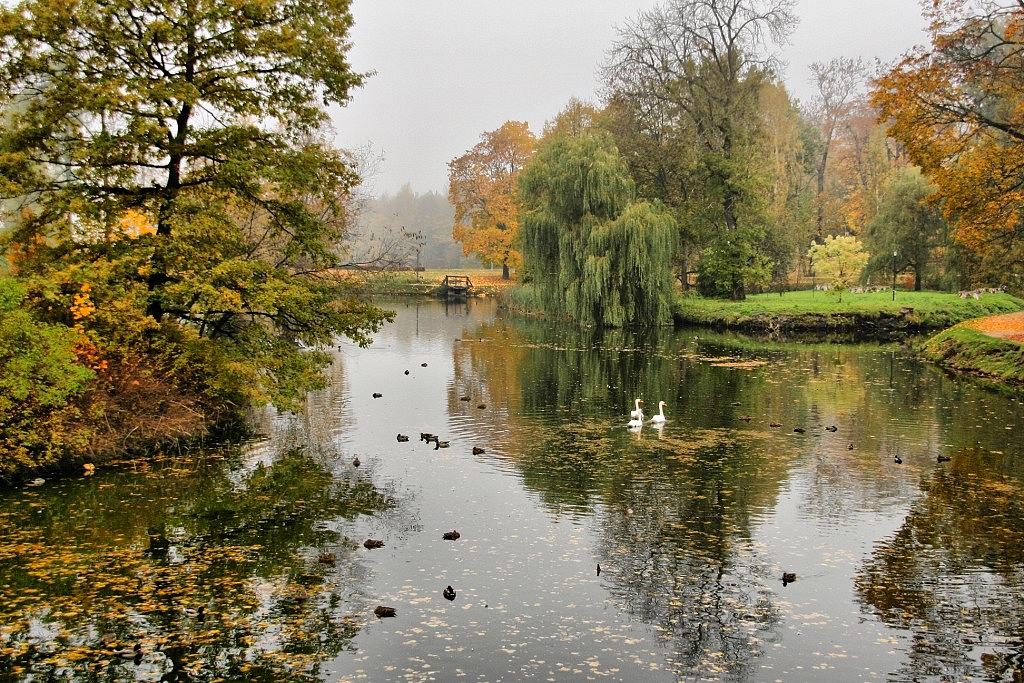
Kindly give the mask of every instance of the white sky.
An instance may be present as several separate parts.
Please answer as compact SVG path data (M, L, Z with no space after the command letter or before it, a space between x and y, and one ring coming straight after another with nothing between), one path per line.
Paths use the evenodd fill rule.
M340 145L352 148L371 145L385 160L371 187L377 192L394 191L407 181L418 191L447 191L447 162L473 145L483 131L496 128L507 120L527 120L536 133L572 96L596 101L598 67L615 36L615 26L653 4L656 0L354 0L353 63L356 70L377 72L344 109L333 112ZM788 89L802 100L811 98L808 65L842 55L888 62L926 39L918 0L799 0L797 12L802 20L781 55L787 66L785 77Z

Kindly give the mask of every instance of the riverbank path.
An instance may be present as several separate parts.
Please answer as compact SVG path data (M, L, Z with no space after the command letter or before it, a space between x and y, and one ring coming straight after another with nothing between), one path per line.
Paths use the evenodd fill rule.
M979 318L968 323L969 326L990 336L1024 343L1024 311L1015 313Z

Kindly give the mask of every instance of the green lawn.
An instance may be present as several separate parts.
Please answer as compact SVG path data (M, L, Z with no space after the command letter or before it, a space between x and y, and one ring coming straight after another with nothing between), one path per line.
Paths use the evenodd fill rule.
M844 293L841 301L836 293L807 291L753 295L742 301L707 299L695 296L679 297L675 306L676 319L684 323L757 328L772 327L849 329L883 320L900 322L901 326L922 329L939 329L972 318L1024 310L1024 300L1005 294L987 294L978 299L961 299L958 295L942 292L919 292L897 291L895 303L890 292L860 294Z

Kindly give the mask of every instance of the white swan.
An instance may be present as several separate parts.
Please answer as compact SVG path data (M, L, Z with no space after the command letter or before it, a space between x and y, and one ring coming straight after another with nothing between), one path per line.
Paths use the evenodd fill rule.
M631 419L637 419L642 420L644 419L644 415L640 407L641 399L637 398L635 401L635 408L630 414Z
M653 416L649 422L657 424L662 424L666 422L666 417L664 413L664 408L667 404L663 401L659 401L659 414Z
M641 429L644 423L642 419L638 418L632 418L627 424L628 429Z

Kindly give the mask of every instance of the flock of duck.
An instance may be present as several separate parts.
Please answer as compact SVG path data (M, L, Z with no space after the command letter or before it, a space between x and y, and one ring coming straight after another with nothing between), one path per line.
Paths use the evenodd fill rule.
M668 419L665 413L666 402L662 400L658 404L658 413L653 415L648 419L643 411L644 401L636 397L627 426L630 430L639 430L647 423L659 428L664 426ZM450 447L449 441L443 441L436 435L424 432L420 436L420 440L428 444L433 443L435 450ZM373 612L378 618L395 617L397 612L394 607L378 606ZM385 542L368 538L364 544L367 549L383 548ZM797 580L796 573L784 572L782 578L783 587ZM450 541L458 540L461 535L456 529L442 535L443 540ZM449 585L442 592L443 597L452 602L456 596L455 590ZM410 440L409 436L399 433L396 441L404 443ZM473 447L472 451L475 456L486 452L483 448ZM824 429L834 434L839 428L831 424ZM949 457L941 455L937 458L940 463L950 461ZM796 427L793 431L799 435L807 431L801 427ZM739 419L749 423L753 418L743 415ZM781 427L781 423L772 422L769 427L776 428ZM896 464L903 464L898 454L894 459ZM383 394L373 393L373 399L381 398ZM469 401L471 397L465 396L460 398L461 401ZM601 574L601 566L597 564L597 575ZM358 458L353 463L357 468L360 464ZM848 449L853 450L855 445L850 443ZM486 405L482 404L476 407L484 409ZM407 369L405 375L411 374ZM423 363L423 368L428 365Z
M422 431L419 436L419 440L428 444L433 443L436 450L450 447L450 441L440 439L438 435ZM374 610L374 615L378 618L397 617L397 609L389 606L379 605ZM369 538L362 544L367 550L378 549L385 545L383 540ZM453 530L442 533L442 541L456 541L462 536L458 530ZM442 596L449 601L454 601L457 596L455 589L449 584L442 592ZM320 561L332 565L337 560L333 554L325 554L320 556ZM398 433L396 442L405 443L410 442L410 436ZM474 446L472 450L473 455L479 455L487 452L482 447ZM354 467L359 467L361 463L357 456L352 463ZM378 399L383 397L382 393L374 392L371 397ZM468 396L464 396L459 398L466 403L472 399ZM478 404L477 409L486 409L486 404ZM404 374L410 376L410 371L405 369ZM420 367L427 367L428 363L422 363Z

